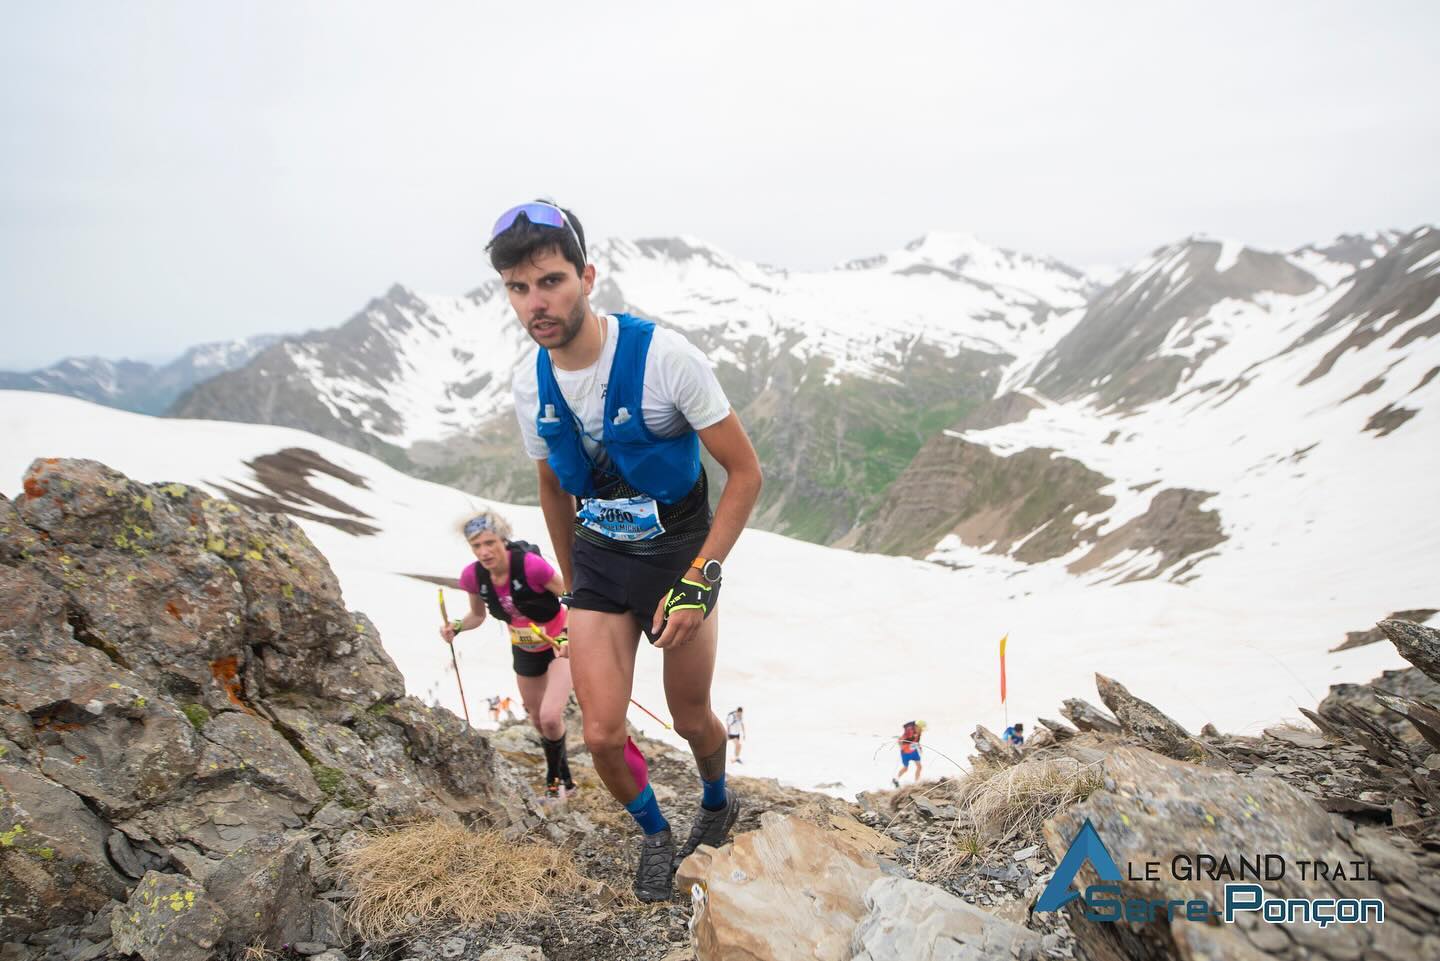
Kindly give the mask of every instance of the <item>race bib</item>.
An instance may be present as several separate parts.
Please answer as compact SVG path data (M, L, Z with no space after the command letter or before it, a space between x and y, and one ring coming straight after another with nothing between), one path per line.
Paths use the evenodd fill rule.
M551 646L545 639L533 631L530 627L518 628L513 625L509 625L510 640L512 645L528 650L541 649Z
M612 540L630 542L650 540L663 534L665 530L660 520L658 503L652 498L641 496L613 499L587 498L583 500L577 519L581 525Z

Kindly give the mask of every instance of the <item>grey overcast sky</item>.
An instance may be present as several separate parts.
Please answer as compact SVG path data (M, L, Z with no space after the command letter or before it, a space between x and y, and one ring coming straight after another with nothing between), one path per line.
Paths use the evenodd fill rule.
M889 249L932 229L965 230L989 242L1085 265L1129 263L1157 246L1198 231L1282 249L1338 234L1440 221L1440 115L1433 96L1440 4L1287 2L761 3L210 2L78 2L7 3L0 15L0 369L27 369L73 354L166 358L199 341L335 326L397 280L425 292L462 293L491 275L481 250L500 209L544 192L575 208L594 237L692 234L743 257L805 270Z

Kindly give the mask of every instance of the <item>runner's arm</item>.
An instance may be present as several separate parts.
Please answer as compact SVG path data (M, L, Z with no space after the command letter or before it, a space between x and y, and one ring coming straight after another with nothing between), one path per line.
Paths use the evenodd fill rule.
M572 559L574 535L575 507L574 497L564 490L554 472L546 460L537 460L536 464L539 483L539 499L556 558L556 563L562 579L562 590L557 593L565 593L573 582L572 571Z
M470 605L470 611L462 620L463 629L468 630L480 626L485 620L488 614L488 610L483 600L479 594L468 594Z
M697 432L706 449L726 472L726 480L710 531L698 555L723 562L742 532L757 499L763 482L762 472L753 446L733 409L723 420ZM694 636L704 616L692 609L678 611L666 621L664 631L653 645L659 649L683 646ZM662 595L652 619L652 631L659 629L662 622L666 598ZM683 576L703 584L702 572L692 566Z
M733 548L748 520L760 493L763 483L763 475L755 450L737 415L732 410L724 419L698 433L706 449L726 472L726 479L709 535L699 553L703 557L723 562ZM701 573L692 569L695 576Z
M458 619L459 631L471 630L481 625L485 620L487 612L482 599L476 594L467 593L470 603L470 611L463 617ZM440 632L443 639L448 643L453 643L456 632L456 622L447 622L441 626Z

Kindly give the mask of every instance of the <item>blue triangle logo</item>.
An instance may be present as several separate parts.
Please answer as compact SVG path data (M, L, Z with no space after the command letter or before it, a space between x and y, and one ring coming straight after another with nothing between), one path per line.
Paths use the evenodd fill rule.
M1071 885L1082 866L1088 861L1102 881L1122 881L1122 875L1088 817L1073 840L1057 868L1054 875L1036 903L1035 911L1056 911L1080 896L1079 892L1071 889Z

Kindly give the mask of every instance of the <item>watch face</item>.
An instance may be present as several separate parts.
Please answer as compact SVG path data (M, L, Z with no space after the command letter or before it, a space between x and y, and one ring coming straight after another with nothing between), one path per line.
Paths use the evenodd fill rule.
M701 572L706 579L712 583L717 583L721 580L722 572L722 567L719 561L711 560L704 565Z

